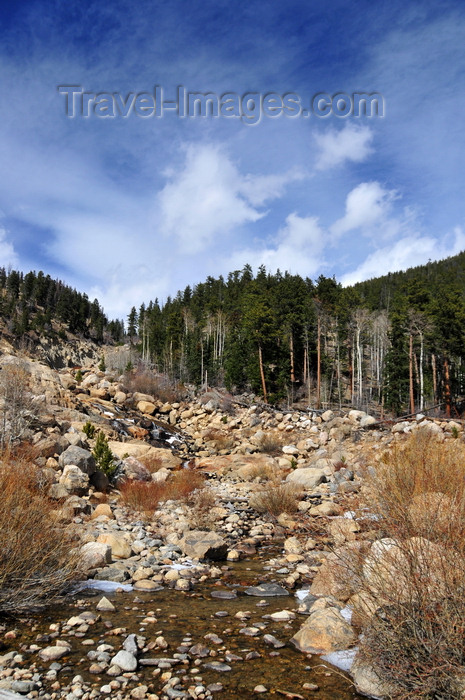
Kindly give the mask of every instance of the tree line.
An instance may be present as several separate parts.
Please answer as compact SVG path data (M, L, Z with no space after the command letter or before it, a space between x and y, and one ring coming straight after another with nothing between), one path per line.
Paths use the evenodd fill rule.
M465 252L446 260L387 275L344 288L333 278L321 276L315 281L285 272L272 274L262 265L255 274L249 265L224 277L208 277L205 282L184 289L161 305L157 299L137 309L133 307L127 319L127 337L139 349L143 360L154 364L157 370L170 376L173 381L193 382L200 386L224 385L232 391L252 390L270 402L303 400L317 408L324 406L355 406L400 414L422 411L437 405L449 415L461 410L460 402L464 393L465 274Z

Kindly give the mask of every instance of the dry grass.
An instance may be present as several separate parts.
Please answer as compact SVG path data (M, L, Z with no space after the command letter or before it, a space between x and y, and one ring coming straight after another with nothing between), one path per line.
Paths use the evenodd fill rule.
M150 514L157 509L159 503L170 500L180 501L189 504L192 494L196 491L203 489L205 485L205 478L201 473L188 469L184 469L174 473L166 482L153 482L127 481L121 485L120 489L123 500L127 506L142 513Z
M282 455L282 451L283 441L281 434L277 432L273 431L265 434L260 441L258 445L258 448L260 452L267 454L271 456L278 456Z
M374 544L370 555L362 561L346 563L347 575L356 576L359 594L355 612L363 632L359 655L382 679L393 687L390 697L402 700L412 699L459 700L464 689L458 681L465 669L465 446L457 441L444 443L438 442L430 434L419 431L386 454L366 488L366 504L377 519L374 523L379 529L379 536L389 539Z
M277 481L273 481L261 487L250 499L250 506L259 513L266 513L275 517L283 513L293 513L298 511L298 503L301 499L302 494L302 490L298 485L290 483Z
M145 466L150 473L155 473L159 471L163 466L163 460L155 454L151 453L146 453L148 454L140 456L136 459Z
M73 543L70 531L58 524L52 505L40 489L39 471L26 460L27 448L19 452L3 454L0 467L0 564L0 612L7 613L36 609L45 606L63 593L78 576L77 557L71 554Z
M193 529L206 530L210 531L216 529L216 519L212 510L217 504L216 498L211 488L206 486L196 490L190 495L189 502L190 507L189 516L189 524Z

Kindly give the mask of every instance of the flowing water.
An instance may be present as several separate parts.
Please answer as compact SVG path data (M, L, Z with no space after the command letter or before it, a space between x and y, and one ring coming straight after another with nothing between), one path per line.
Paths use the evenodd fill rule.
M361 697L354 690L347 676L315 656L307 656L296 650L288 641L304 622L306 617L299 614L289 622L275 622L266 616L284 609L295 610L298 602L294 595L262 598L246 595L243 589L260 581L276 580L276 574L266 570L267 551L262 551L259 555L225 567L220 581L211 581L196 585L195 590L186 593L166 588L158 592L145 593L137 591L109 593L94 589L80 590L66 605L48 610L35 618L14 622L17 638L7 642L2 654L11 649L23 650L25 667L34 661L43 678L50 667L27 649L31 644L43 647L54 643L54 637L68 641L73 650L61 660L57 678L62 687L69 685L76 674L80 674L88 684L98 689L111 680L105 673L90 674L91 661L86 655L102 644L114 645L111 656L117 653L128 634L142 635L153 648L140 654L139 659L173 659L172 670L162 661L161 671L155 665L141 666L135 675L129 674L128 697L131 688L144 684L149 686L149 692L159 693L166 682L161 676L168 668L177 677L183 690L196 685L221 684L223 689L213 695L219 699L236 700L258 697L253 690L259 683L269 690L261 696L291 697L316 698L320 700L353 700ZM68 619L84 612L96 613L96 606L103 594L116 605L116 612L102 612L87 630L63 628ZM207 657L195 657L189 651L195 644L202 644L210 650ZM264 635L270 635L287 644L280 649L265 644ZM226 664L231 670L222 672L203 667L212 661ZM169 647L161 649L153 641L162 635ZM258 629L256 636L249 636L242 631L245 627ZM62 626L58 633L50 632L50 624L59 622ZM44 686L50 692L51 681L44 680ZM235 616L241 612L242 620ZM307 684L319 687L312 689ZM182 657L189 652L189 658Z

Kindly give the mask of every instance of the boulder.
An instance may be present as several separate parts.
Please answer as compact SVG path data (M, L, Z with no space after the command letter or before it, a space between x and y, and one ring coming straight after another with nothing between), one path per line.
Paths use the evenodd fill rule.
M184 554L189 557L200 559L210 559L214 561L223 560L227 557L228 546L222 537L215 532L197 531L189 531L182 539L179 544Z
M321 469L309 467L295 469L286 477L286 481L295 484L300 485L309 490L313 489L320 484L326 481L326 477L323 470Z
M97 542L105 544L110 546L113 558L120 559L128 559L132 554L132 549L130 544L124 535L120 533L103 533L98 537Z
M68 465L73 465L79 468L83 472L89 475L93 474L97 470L95 460L90 451L89 451L77 446L70 446L59 456L59 464L62 469Z
M112 554L111 547L107 544L99 542L90 542L83 545L80 550L81 564L82 568L86 571L93 569L104 567L112 561Z
M136 457L130 456L123 459L121 466L118 473L118 479L126 479L138 481L151 481L151 473Z
M305 622L299 631L289 640L301 651L307 653L326 653L334 651L346 649L354 643L355 639L354 633L350 625L343 617L337 608L329 607L324 609L313 612Z
M397 695L396 689L393 685L381 680L374 670L367 664L356 657L351 669L351 674L356 688L358 692L369 697L376 698L391 697Z
M59 480L59 484L65 489L68 495L73 494L80 496L84 495L87 491L89 482L89 476L78 467L70 464L64 468L63 473Z
M149 401L139 401L137 405L137 410L145 414L152 415L156 412L156 408L155 404Z

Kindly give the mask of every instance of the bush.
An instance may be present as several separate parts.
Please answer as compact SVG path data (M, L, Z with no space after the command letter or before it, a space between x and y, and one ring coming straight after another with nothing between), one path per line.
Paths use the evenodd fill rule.
M0 377L0 441L2 446L10 445L24 438L28 429L39 413L39 406L30 390L29 383L30 377L25 367L19 362L1 366Z
M0 466L0 491L2 495L0 502L0 612L13 613L47 606L67 589L78 577L77 558L71 554L73 544L70 531L58 525L50 502L38 489L40 479L35 468L26 463L24 459L11 454L3 454Z
M126 368L124 383L128 391L133 393L138 392L148 394L161 401L169 403L180 401L185 397L186 391L182 384L171 382L167 376L157 374L142 365L135 370L131 371Z
M83 428L83 432L84 432L88 439L92 439L95 437L96 427L89 421L88 421L84 424Z
M122 484L120 488L124 502L130 507L145 513L153 512L157 507L160 502L171 500L178 500L192 506L192 494L199 491L205 487L205 478L201 473L188 469L182 469L169 478L166 482L144 482L129 480Z
M250 506L259 513L266 513L275 517L279 516L283 513L295 513L298 509L298 503L301 499L302 493L302 489L297 485L291 483L274 481L269 483L262 487L250 498Z
M106 476L110 478L114 473L116 469L116 466L113 455L108 445L108 441L103 432L98 431L94 448L92 452L98 468L106 474Z
M374 552L350 571L357 579L359 605L355 609L363 632L359 650L359 657L372 668L381 680L393 687L390 697L406 700L411 698L458 699L462 697L465 654L465 446L457 441L441 443L428 433L420 429L402 445L397 445L386 455L374 474L369 477L365 494L366 503L378 524L378 536L391 538L376 544Z
M264 434L260 441L258 445L260 452L267 454L271 456L278 456L282 455L282 448L283 444L281 436L275 432L270 432Z

